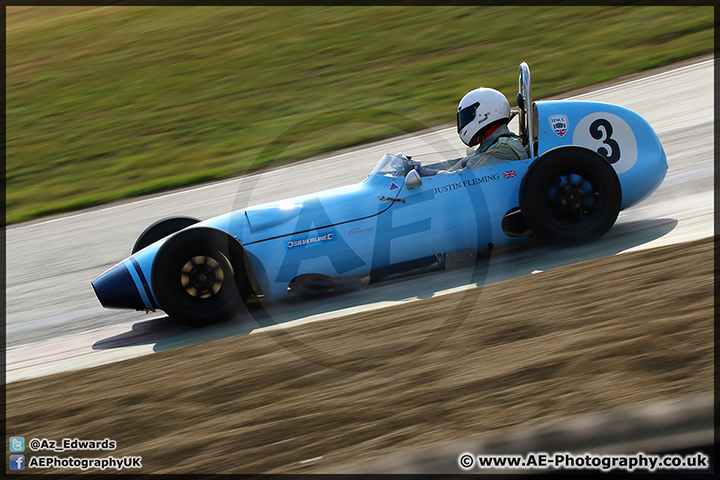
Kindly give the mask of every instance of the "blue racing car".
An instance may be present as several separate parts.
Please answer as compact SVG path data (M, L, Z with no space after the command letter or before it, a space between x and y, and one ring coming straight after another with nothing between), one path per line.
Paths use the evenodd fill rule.
M612 228L620 211L643 200L658 188L667 173L667 161L662 145L650 125L636 113L614 104L579 101L532 101L529 67L523 62L518 71L518 111L520 136L530 158L422 177L419 162L401 154L383 156L365 180L357 184L235 211L202 222L185 216L160 220L141 233L129 257L100 275L91 283L103 307L165 311L171 318L195 327L228 320L243 310L250 299L274 300L293 294L310 295L350 290L410 273L473 265L478 251L488 246L499 248L535 238L548 243L564 245L598 240ZM422 166L428 168L444 168L442 164Z

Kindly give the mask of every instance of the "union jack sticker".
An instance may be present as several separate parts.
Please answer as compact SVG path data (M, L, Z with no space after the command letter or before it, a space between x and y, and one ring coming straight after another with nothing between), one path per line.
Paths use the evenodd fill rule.
M391 191L396 189L400 187L393 181L389 189Z
M514 170L511 170L503 172L504 178L507 178L505 179L516 177L516 171Z
M567 133L568 129L569 123L568 119L566 115L555 115L549 117L549 122L552 129L554 133L561 137Z

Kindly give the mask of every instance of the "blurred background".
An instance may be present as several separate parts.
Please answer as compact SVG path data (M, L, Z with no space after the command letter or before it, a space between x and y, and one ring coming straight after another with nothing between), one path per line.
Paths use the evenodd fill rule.
M527 437L528 428L574 415L702 396L702 401L683 405L689 418L665 409L649 418L632 412L647 427L660 416L671 420L672 435L712 434L713 340L713 239L615 256L638 243L632 232L643 225L678 226L679 211L692 206L681 224L707 223L712 177L712 90L706 104L677 111L663 103L659 122L672 167L680 172L661 202L612 238L586 247L590 254L535 248L516 255L525 275L464 294L459 293L307 325L292 331L301 341L344 359L365 355L362 372L325 367L282 349L284 331L233 336L173 330L164 319L101 309L88 281L128 253L137 234L154 219L191 210L183 199L168 205L151 198L122 210L9 227L7 333L17 369L40 367L31 377L7 384L7 432L32 438L109 438L119 441L114 455L143 455L146 473L336 472L356 462L463 439L497 446L487 439L494 434ZM126 198L243 174L263 167L263 158L289 162L431 126L453 124L458 100L469 90L483 85L498 88L514 103L519 62L529 62L536 100L714 52L713 7L130 7L6 7L6 221L11 224ZM457 302L470 314L455 334L432 352L410 358L397 353L422 343ZM117 355L111 364L48 375L53 363L78 357L81 365L103 352ZM187 202L197 210L225 207L221 199L209 206L206 197L237 199L238 186L230 184L223 192L213 185ZM627 416L613 417L615 439L628 440ZM136 345L154 354L115 362ZM657 448L673 450L682 446L674 436ZM287 173L313 178L319 167ZM98 342L118 343L117 349L92 350ZM449 281L428 277L424 281L435 289ZM508 269L500 251L492 267ZM451 446L451 468L462 450ZM461 447L481 454L480 443ZM386 364L371 355L389 353ZM562 262L593 261L561 268ZM668 75L663 85L685 77ZM584 448L572 434L568 444ZM353 151L337 157L350 163ZM411 283L397 286L417 293ZM535 440L547 441L541 428Z
M532 67L535 99L713 52L713 7L250 7L103 7L6 7L7 223L13 223L130 197L245 173L269 144L279 152L279 161L290 161L391 136L420 127L454 121L457 102L468 90L487 85L503 91L513 103L518 63L525 61ZM357 123L336 125L332 117L317 114L344 111ZM384 111L403 115L407 120L383 121ZM305 121L307 129L293 128L291 136L282 133Z

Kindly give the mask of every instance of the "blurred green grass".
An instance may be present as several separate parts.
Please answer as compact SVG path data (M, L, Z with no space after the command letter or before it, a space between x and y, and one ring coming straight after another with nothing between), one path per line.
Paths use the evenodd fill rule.
M479 86L492 86L515 98L517 65L524 60L531 66L535 99L713 52L713 7L513 7L8 7L6 11L6 223L11 223L243 173L262 166L257 157L269 145L279 162L286 162L411 131L421 126L454 122L455 106L464 93ZM348 111L348 121L340 125L326 112ZM282 135L292 126L293 135Z

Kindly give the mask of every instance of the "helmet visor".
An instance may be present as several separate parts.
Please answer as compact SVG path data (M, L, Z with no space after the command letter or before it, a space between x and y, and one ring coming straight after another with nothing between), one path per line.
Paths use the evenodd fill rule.
M475 103L460 110L457 114L457 130L459 134L468 124L474 120L476 113L476 111L479 106L479 102L475 102Z

